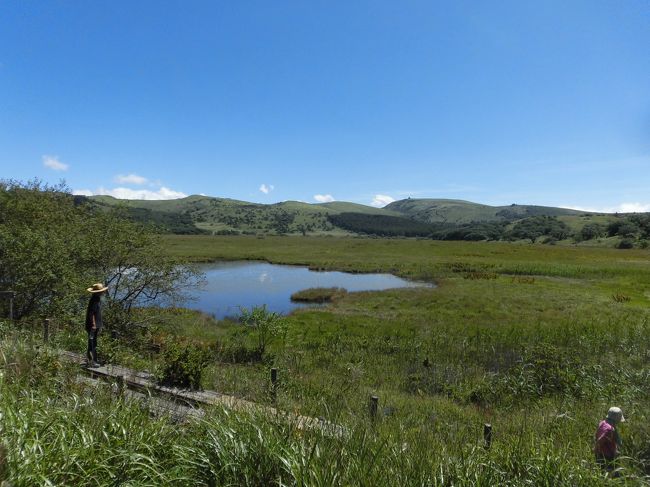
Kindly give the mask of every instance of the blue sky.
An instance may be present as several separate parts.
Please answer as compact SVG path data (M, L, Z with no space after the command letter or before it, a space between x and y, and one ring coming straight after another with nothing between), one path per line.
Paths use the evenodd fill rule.
M0 177L24 180L36 177L53 183L62 179L75 191L150 198L202 194L260 202L341 200L378 205L408 196L463 199L489 204L527 203L603 210L634 209L650 211L650 4L642 0L610 1L476 2L396 1L49 1L5 0L0 3Z

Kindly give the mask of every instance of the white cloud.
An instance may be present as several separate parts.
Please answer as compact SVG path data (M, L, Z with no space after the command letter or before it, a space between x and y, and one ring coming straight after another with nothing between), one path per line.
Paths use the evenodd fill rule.
M64 163L60 161L58 156L43 155L42 157L43 165L46 167L55 171L68 171L69 165Z
M118 175L113 179L119 184L128 184L143 185L149 182L147 178L132 173L127 175Z
M372 206L377 207L383 207L390 203L394 202L396 200L392 197L387 195L377 194L376 194L373 199L371 203Z
M269 194L270 192L274 190L274 186L272 185L261 184L258 190L265 194Z
M74 190L73 194L89 196L96 195L105 195L112 196L118 199L151 200L165 200L183 198L188 196L185 193L173 190L163 186L155 191L144 189L134 189L123 187L108 189L101 187L95 192L86 189Z
M606 207L590 207L571 205L565 205L560 207L566 208L589 212L606 213L635 213L650 212L650 203L630 202L626 203L622 203L616 206Z
M640 212L650 212L650 204L645 204L636 202L634 203L622 203L619 207L619 212L627 213Z
M332 202L336 200L335 199L331 194L327 194L323 195L321 194L317 194L313 196L314 200L320 203Z

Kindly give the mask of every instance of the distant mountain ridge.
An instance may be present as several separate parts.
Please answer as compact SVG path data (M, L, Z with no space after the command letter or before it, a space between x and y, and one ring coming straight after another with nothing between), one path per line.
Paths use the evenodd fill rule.
M590 213L584 211L554 207L531 205L522 205L514 204L507 206L491 206L462 200L446 199L413 199L409 198L393 202L387 205L384 209L396 212L413 219L424 222L433 223L437 222L461 224L475 222L508 222L535 216L576 216Z
M342 225L337 222L362 219L373 220L376 224L401 227L425 224L463 225L473 223L508 223L535 216L575 217L589 213L577 210L530 205L491 206L462 200L409 198L393 202L383 208L342 201L312 204L296 201L288 201L271 204L261 204L225 198L194 195L172 200L119 200L109 196L92 196L87 199L100 206L109 207L122 206L137 220L154 222L170 233L247 234L322 234L347 235L359 233L353 227Z

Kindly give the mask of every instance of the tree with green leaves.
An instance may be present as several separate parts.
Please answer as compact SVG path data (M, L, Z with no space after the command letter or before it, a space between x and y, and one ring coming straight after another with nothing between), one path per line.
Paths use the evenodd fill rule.
M563 222L552 216L535 216L521 220L515 224L509 235L515 238L528 239L533 243L541 236L547 236L557 240L562 240L569 237L571 234L569 227Z
M603 225L596 223L586 223L582 228L578 234L581 240L590 240L596 238L603 237L606 233L606 229Z
M0 290L16 291L15 312L16 318L52 316L63 318L77 317L83 308L86 288L94 282L103 282L109 285L110 294L107 305L107 327L124 326L128 323L131 308L163 300L179 298L184 288L194 283L199 275L192 269L164 257L158 237L149 227L128 220L122 211L97 207L84 198L73 197L64 184L52 186L36 180L25 183L14 181L0 181Z

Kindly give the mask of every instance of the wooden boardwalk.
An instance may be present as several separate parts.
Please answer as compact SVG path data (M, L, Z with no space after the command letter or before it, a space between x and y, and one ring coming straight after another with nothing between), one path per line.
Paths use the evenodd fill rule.
M211 406L221 406L232 410L253 413L260 413L292 423L300 430L318 430L329 436L341 437L346 435L346 430L342 426L334 424L321 418L315 418L282 411L276 408L209 390L201 391L195 391L159 385L150 373L110 364L94 368L85 367L86 361L84 356L71 352L63 351L60 356L66 360L81 365L86 374L93 382L85 381L89 384L97 384L98 380L111 382L128 397L137 399L148 405L153 413L160 414L167 413L176 420L186 420L190 417L202 417L204 413L203 408Z

